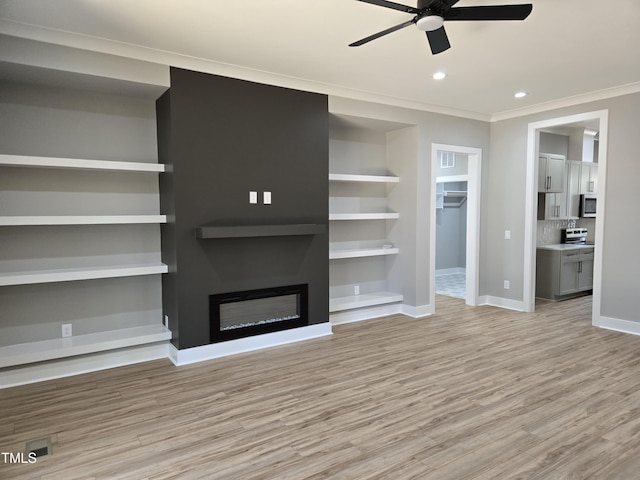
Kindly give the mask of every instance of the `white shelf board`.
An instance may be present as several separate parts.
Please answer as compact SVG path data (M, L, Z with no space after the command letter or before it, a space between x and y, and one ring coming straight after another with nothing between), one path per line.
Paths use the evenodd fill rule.
M377 213L329 213L329 221L338 220L376 220L397 219L399 218L399 214L395 212L381 212Z
M138 224L161 223L166 223L166 215L96 215L74 216L0 216L0 226L39 226L62 225L96 225L119 224Z
M171 332L162 325L135 327L90 334L69 337L0 347L0 368L8 367L91 353L159 342L170 340Z
M347 174L329 173L329 181L354 182L377 183L398 183L400 178L396 176L382 175L369 175L351 174Z
M103 170L128 171L141 172L165 172L165 164L133 162L94 160L67 158L45 157L33 156L24 156L0 154L0 166L17 166L32 167L51 168L74 169Z
M358 258L367 257L389 255L394 255L399 253L399 249L394 247L395 248L381 248L359 249L354 249L334 250L329 252L329 259L335 259Z
M329 304L329 312L336 312L353 309L399 302L403 301L403 295L390 292L377 292L373 293L363 294L351 296L331 298Z
M22 285L59 282L123 277L160 274L167 273L168 269L167 265L161 263L159 264L127 265L103 267L90 267L33 271L5 272L0 272L0 286Z

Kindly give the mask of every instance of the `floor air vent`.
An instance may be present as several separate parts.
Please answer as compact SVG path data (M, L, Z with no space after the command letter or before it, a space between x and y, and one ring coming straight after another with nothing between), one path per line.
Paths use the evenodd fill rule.
M26 450L27 454L33 453L37 458L52 454L51 443L50 438L46 438L44 439L34 440L27 442L26 446Z

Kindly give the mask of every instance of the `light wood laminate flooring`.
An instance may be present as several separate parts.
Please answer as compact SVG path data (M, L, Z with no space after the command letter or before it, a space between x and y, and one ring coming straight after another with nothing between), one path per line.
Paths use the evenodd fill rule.
M397 316L337 326L332 336L181 367L162 360L31 385L0 390L0 452L21 452L28 440L51 437L54 452L32 464L0 464L0 479L131 479L138 480L185 479L432 479L436 480L567 479L626 480L640 478L640 337L591 327L589 296L555 304L540 302L534 315L489 307L466 307L462 300L438 296L436 315L420 319Z

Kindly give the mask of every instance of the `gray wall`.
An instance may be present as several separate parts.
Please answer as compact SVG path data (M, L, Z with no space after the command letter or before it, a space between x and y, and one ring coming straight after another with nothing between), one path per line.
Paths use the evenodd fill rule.
M562 155L569 159L568 155L569 151L569 136L545 132L540 132L539 139L539 152L551 154Z
M632 94L609 99L497 122L491 123L491 171L486 188L488 211L496 212L496 215L483 215L483 222L487 227L487 241L485 245L485 259L492 266L486 279L487 293L503 297L502 278L511 278L509 297L518 300L523 300L523 271L524 241L522 237L524 229L526 162L528 123L575 114L607 109L609 113L609 128L605 220L603 259L601 316L640 322L640 315L637 303L637 294L640 289L640 280L637 273L640 266L640 253L633 243L640 234L640 223L633 220L632 209L639 203L637 181L640 176L640 163L636 158L639 152L637 129L640 119L640 94ZM512 232L512 240L506 244L503 238L503 230L509 228Z

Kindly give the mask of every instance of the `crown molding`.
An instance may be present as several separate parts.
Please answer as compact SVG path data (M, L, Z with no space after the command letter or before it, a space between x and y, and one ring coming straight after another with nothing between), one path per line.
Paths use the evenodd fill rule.
M558 109L604 100L616 97L640 92L640 82L629 84L610 88L569 97L558 100L533 105L525 108L498 113L491 116L489 120L491 123L501 121L536 114Z

